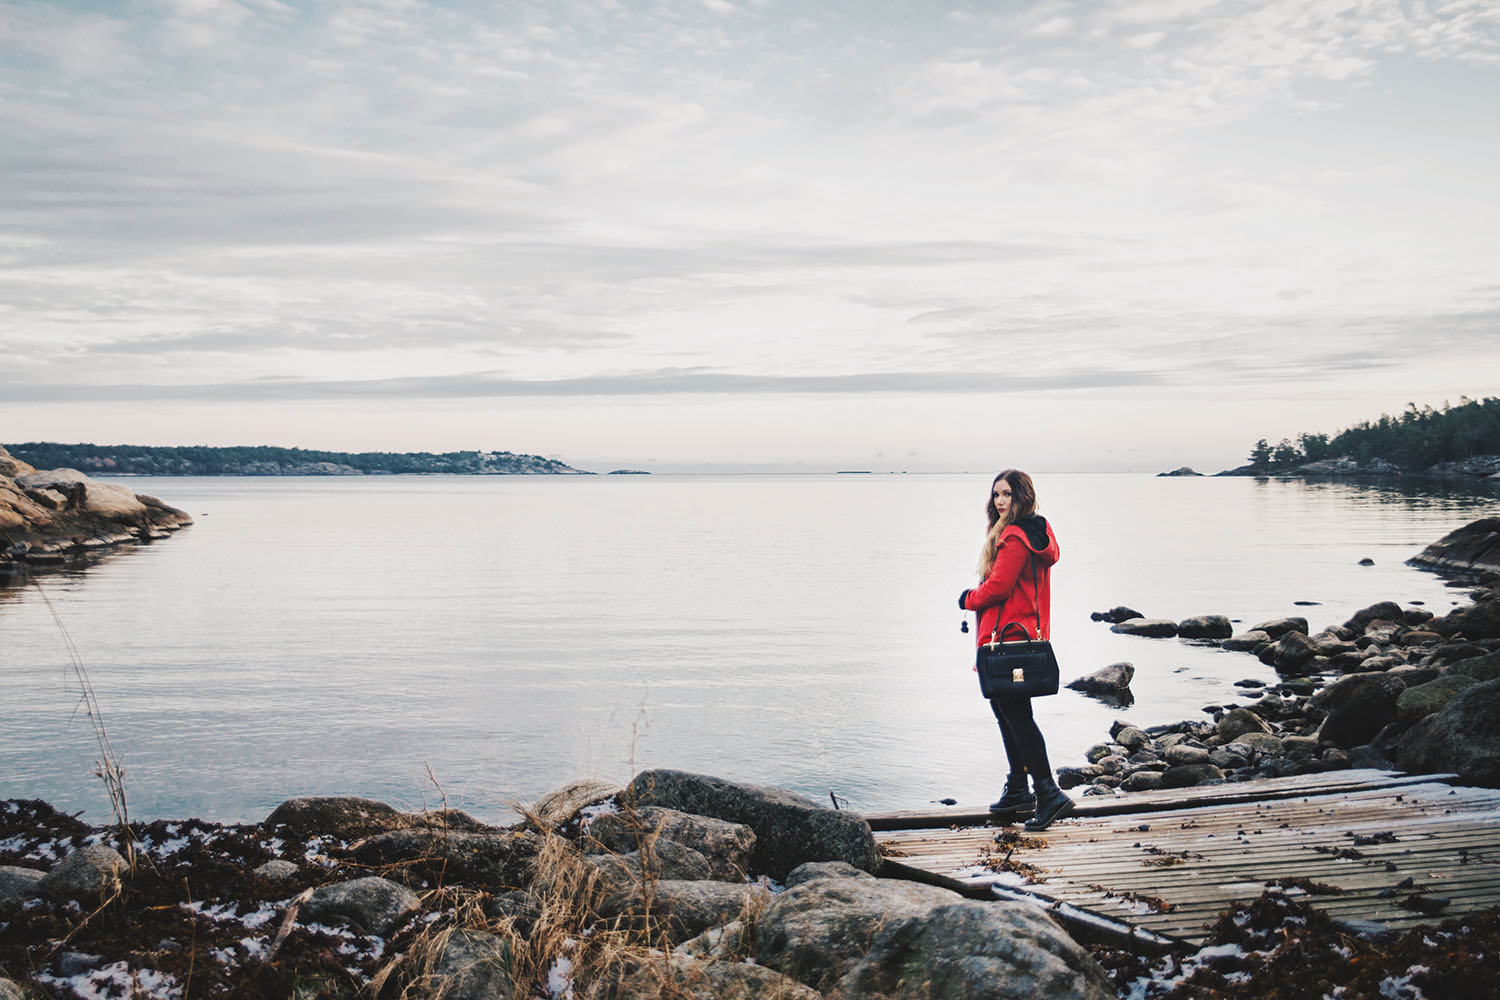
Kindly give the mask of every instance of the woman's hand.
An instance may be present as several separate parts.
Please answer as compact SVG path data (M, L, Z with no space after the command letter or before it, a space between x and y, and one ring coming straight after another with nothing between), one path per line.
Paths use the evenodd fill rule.
M958 600L958 606L963 610L967 610L967 600L973 589L966 589L960 593Z

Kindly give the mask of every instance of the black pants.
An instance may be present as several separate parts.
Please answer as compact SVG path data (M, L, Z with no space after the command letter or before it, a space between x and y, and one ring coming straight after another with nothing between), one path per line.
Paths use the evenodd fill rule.
M1043 736L1034 719L1031 703L1029 698L1005 699L990 699L990 705L999 725L1012 778L1019 785L1022 772L1029 772L1035 785L1040 786L1055 780L1051 769Z

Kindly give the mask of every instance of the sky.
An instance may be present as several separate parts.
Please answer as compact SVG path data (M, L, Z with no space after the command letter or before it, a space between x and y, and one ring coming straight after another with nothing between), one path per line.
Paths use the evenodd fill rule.
M540 0L528 2L137 0L85 3L0 1L0 441L294 446L329 450L501 450L546 455L592 471L978 471L1013 466L1039 471L1216 470L1242 464L1252 444L1500 390L1500 5L1491 0L1161 0L941 3L924 0Z

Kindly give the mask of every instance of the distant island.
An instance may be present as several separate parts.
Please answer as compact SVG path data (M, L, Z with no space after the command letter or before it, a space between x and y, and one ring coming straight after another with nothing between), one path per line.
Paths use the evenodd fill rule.
M594 475L551 459L506 451L408 452L404 453L376 452L349 453L263 446L212 447L208 446L157 446L73 444L30 442L7 446L14 457L40 469L71 468L91 473L118 476L307 476L430 474L471 475Z
M1375 422L1364 421L1331 436L1323 433L1299 433L1296 443L1284 438L1275 447L1262 438L1252 447L1247 464L1216 474L1222 476L1376 475L1500 476L1500 398L1490 397L1475 401L1462 396L1457 406L1444 405L1439 409L1410 403L1400 416L1383 415Z

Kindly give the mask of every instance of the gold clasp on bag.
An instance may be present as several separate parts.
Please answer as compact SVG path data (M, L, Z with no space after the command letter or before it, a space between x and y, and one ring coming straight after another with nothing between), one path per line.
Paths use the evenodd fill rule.
M1012 679L1013 683L1020 684L1024 683L1024 670L1021 668L1014 668L1012 674Z

